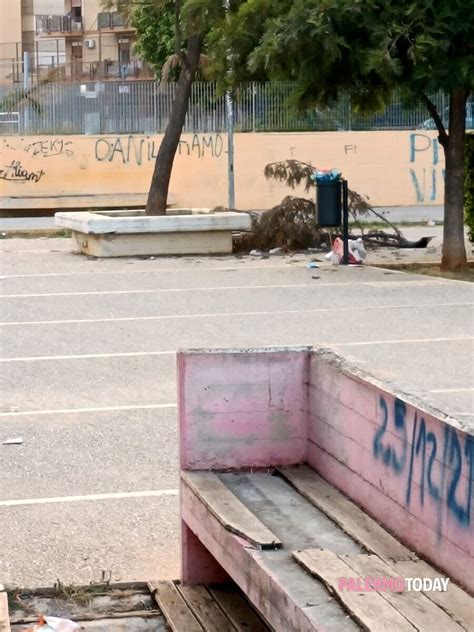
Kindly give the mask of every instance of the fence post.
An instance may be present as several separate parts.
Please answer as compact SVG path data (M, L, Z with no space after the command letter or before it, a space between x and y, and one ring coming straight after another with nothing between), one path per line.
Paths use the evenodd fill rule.
M23 88L25 92L28 91L29 85L29 53L26 51L24 51L23 56ZM28 104L26 101L24 108L24 133L28 133L29 121L29 111Z
M233 90L229 88L226 92L227 127L228 147L228 207L231 209L235 208L235 197L234 174L234 140L233 136L234 132ZM224 6L226 14L228 15L230 11L230 0L224 0ZM228 72L231 72L232 68L232 58L229 50L227 60L229 65Z
M257 92L256 83L252 81L252 132L256 132L256 100Z

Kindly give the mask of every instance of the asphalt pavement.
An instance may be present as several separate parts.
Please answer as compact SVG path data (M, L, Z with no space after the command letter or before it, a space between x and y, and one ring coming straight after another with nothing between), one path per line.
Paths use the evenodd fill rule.
M334 267L321 263L319 268L307 269L311 253L265 259L246 257L203 257L94 260L71 252L69 239L6 239L0 243L1 329L0 524L0 583L28 586L49 585L56 581L85 583L99 579L103 570L111 571L114 581L179 577L176 397L175 353L178 348L307 345L329 346L366 369L459 419L461 423L474 426L474 286L468 283L366 267ZM20 438L23 443L3 445L4 440Z

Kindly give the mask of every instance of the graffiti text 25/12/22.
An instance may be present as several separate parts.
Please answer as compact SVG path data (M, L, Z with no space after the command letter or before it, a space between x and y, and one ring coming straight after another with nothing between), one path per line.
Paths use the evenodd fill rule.
M98 138L95 144L95 157L98 162L113 162L117 160L125 164L133 163L139 166L146 162L154 161L158 154L158 147L156 141L149 136L145 137L137 137L130 135L126 137ZM195 156L199 158L207 156L214 158L220 157L223 151L223 141L220 134L210 134L206 135L194 134L191 141L180 140L177 151L178 155Z
M24 168L19 160L13 160L9 165L0 170L0 179L15 182L31 182L38 183L45 173L44 170L32 171L31 172Z
M419 493L418 503L423 508L426 494L441 508L445 507L461 526L468 528L471 524L471 507L474 473L474 437L466 435L463 443L461 435L451 426L446 423L443 431L414 412L413 419L408 419L405 402L395 398L391 415L384 397L380 397L379 403L382 416L382 420L373 440L373 453L376 459L381 459L385 466L391 468L396 474L405 477L404 501L407 508L414 500L413 491L418 485ZM467 477L462 478L463 471Z

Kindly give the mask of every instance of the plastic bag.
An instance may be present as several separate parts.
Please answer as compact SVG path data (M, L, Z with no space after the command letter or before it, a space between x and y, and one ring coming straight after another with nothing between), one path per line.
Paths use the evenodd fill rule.
M357 240L349 240L348 244L349 246L349 263L356 263L361 264L366 257L366 253L362 239L358 238ZM355 261L351 261L351 257L353 260Z
M38 624L27 630L24 632L74 632L80 629L79 625L71 620L57 617L41 616Z
M358 238L357 240L348 240L349 254L349 259L348 263L354 265L361 265L366 256L366 253L362 239ZM333 243L331 252L330 252L325 255L326 260L330 260L333 265L338 265L343 260L344 250L344 245L342 239L336 238Z
M341 173L338 169L325 170L321 170L317 169L314 174L311 175L311 179L317 182L332 182L340 180Z

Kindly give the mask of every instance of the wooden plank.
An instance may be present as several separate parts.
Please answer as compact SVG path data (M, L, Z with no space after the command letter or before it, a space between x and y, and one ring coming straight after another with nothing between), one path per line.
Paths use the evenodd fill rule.
M449 615L421 592L395 592L389 590L379 593L421 632L431 632L438 629L444 632L465 632L463 628ZM362 577L380 578L400 577L400 574L394 572L393 568L375 555L346 555L339 557L351 568Z
M235 587L229 586L217 586L209 589L210 593L232 623L237 632L268 632L269 629L259 617L244 597L239 593Z
M202 585L184 586L178 584L178 589L191 610L199 621L206 632L236 632L231 622L226 616L208 591Z
M324 632L324 627L318 623L321 609L319 605L302 607L296 598L289 596L285 587L276 574L270 572L264 561L265 553L248 546L245 541L224 528L215 516L210 513L198 497L183 480L181 486L181 518L197 536L205 547L245 593L249 600L272 629L284 631L313 632ZM309 585L313 584L314 580L308 576ZM340 630L349 629L341 626Z
M466 630L472 632L474 629L474 602L472 597L451 581L450 581L446 592L430 592L425 594L429 599L438 605L450 615ZM389 562L389 565L393 568L397 575L405 577L428 577L433 578L440 577L444 577L443 573L438 571L422 560L411 560L407 561L399 561Z
M293 552L294 558L313 575L324 581L330 590L349 612L362 626L366 630L373 632L415 632L416 628L410 623L378 593L361 591L339 591L339 578L359 578L358 574L353 571L349 566L332 551L320 549L309 549L304 551Z
M219 521L227 530L241 537L261 549L274 549L282 547L282 542L250 511L213 472L189 472L181 472L181 477L189 487L199 498L206 507Z
M0 632L11 632L10 621L9 616L8 601L7 592L0 592Z
M359 542L367 550L385 559L409 560L417 556L399 542L373 519L335 488L324 480L311 467L304 466L278 468L278 470L297 490L303 496L326 514L349 535Z
M203 632L203 628L194 616L174 583L170 581L152 581L148 583L149 589L173 632Z

